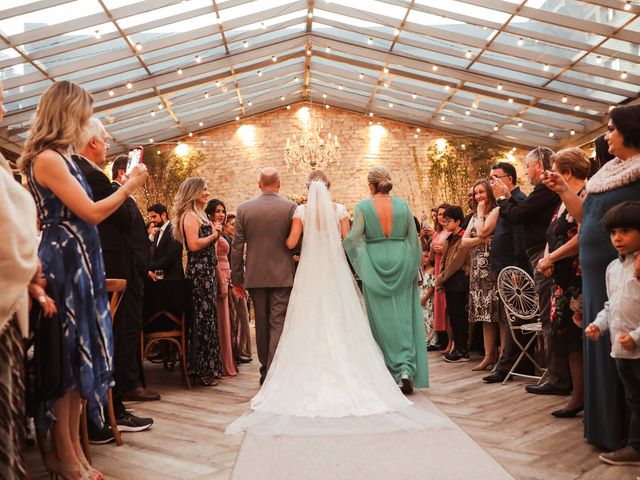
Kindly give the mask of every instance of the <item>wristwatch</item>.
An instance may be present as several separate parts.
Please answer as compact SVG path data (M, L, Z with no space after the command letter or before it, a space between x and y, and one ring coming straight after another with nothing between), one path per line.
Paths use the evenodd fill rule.
M496 202L499 202L503 200L507 200L507 197L504 195L499 196L496 200L498 201Z

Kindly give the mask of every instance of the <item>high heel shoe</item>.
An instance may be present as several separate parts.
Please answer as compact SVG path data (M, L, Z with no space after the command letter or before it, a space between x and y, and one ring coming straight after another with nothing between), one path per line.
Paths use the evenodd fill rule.
M74 480L79 478L81 480L90 480L90 478L81 464L70 464L59 461L52 450L50 450L45 454L44 463L46 468L53 479L61 478L65 480ZM73 476L68 475L74 473L79 473L81 477Z
M483 359L481 363L471 369L473 371L479 371L490 370L492 369L495 362L495 355L493 354L485 354Z

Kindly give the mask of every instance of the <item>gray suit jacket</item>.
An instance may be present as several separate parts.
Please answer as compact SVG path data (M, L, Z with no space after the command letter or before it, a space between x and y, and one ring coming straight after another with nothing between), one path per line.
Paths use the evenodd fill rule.
M292 287L295 268L292 253L285 245L285 241L290 231L292 218L297 205L276 193L271 191L265 191L261 195L243 203L238 207L235 225L235 234L232 245L231 261L232 269L232 284L237 285L242 284L247 288ZM247 247L246 264L246 270L243 256L245 243Z

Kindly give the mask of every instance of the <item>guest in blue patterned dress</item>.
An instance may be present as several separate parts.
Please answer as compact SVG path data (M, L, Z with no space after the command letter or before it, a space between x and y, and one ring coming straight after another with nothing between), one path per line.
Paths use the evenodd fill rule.
M147 179L146 167L142 166L132 172L130 180L125 187L99 202L93 202L90 189L83 175L72 160L70 153L74 145L81 145L92 110L93 99L87 91L70 81L59 81L50 86L42 96L20 159L20 167L26 176L29 188L35 200L42 234L39 252L44 277L57 306L64 336L61 374L64 379L64 392L60 398L42 398L37 411L37 429L42 432L51 427L53 449L46 455L46 465L49 470L66 478L102 478L101 474L90 467L83 453L79 439L79 423L82 399L88 400L88 413L93 422L102 426L102 407L106 401L107 390L112 384L112 341L111 320L105 285L105 277L99 237L95 225L113 213L132 191Z
M193 284L192 292L194 308L193 334L189 335L188 347L190 360L189 373L198 379L203 386L216 386L216 379L223 375L217 314L217 290L216 269L218 261L215 248L223 227L219 222L210 222L204 210L208 200L209 193L205 179L201 177L191 177L181 184L174 200L174 217L177 221L173 226L173 237L184 244L188 257L186 277L191 279Z
M640 105L618 106L610 112L610 120L605 138L609 147L609 152L617 157L607 163L587 182L585 202L571 190L560 174L550 173L544 183L559 194L568 211L581 225L579 236L579 255L582 274L583 320L585 327L593 322L607 300L605 273L608 265L618 254L609 241L609 235L602 222L603 215L612 207L628 200L635 201L640 200ZM610 355L611 345L608 332L601 341L592 343L584 341L584 363L585 397L584 431L587 442L608 450L618 450L626 444L626 415L623 388L618 377L614 360ZM635 267L637 276L640 269L638 262Z

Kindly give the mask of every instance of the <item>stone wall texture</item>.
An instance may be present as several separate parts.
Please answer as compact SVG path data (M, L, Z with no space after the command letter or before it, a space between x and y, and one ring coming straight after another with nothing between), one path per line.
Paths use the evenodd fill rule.
M425 152L428 145L438 138L447 138L447 134L423 129L418 133L414 126L382 119L378 125L378 119L335 108L326 109L313 105L313 121L323 124L324 128L339 137L341 160L339 165L324 169L333 183L331 188L334 201L344 203L351 212L357 202L370 196L366 179L369 168L381 164L389 169L394 183L392 194L407 199L416 214L433 206L424 186L427 161ZM240 121L200 133L189 139L194 146L206 153L207 159L200 173L209 180L210 198L218 198L224 201L229 212L233 212L240 203L258 194L257 179L259 170L270 165L280 170L282 179L282 194L291 197L304 195L306 188L305 182L309 169L298 170L294 173L286 167L284 156L286 140L301 131L300 109L309 108L309 104L295 104L288 110L284 108L266 114L249 117ZM516 152L519 158L525 152Z

